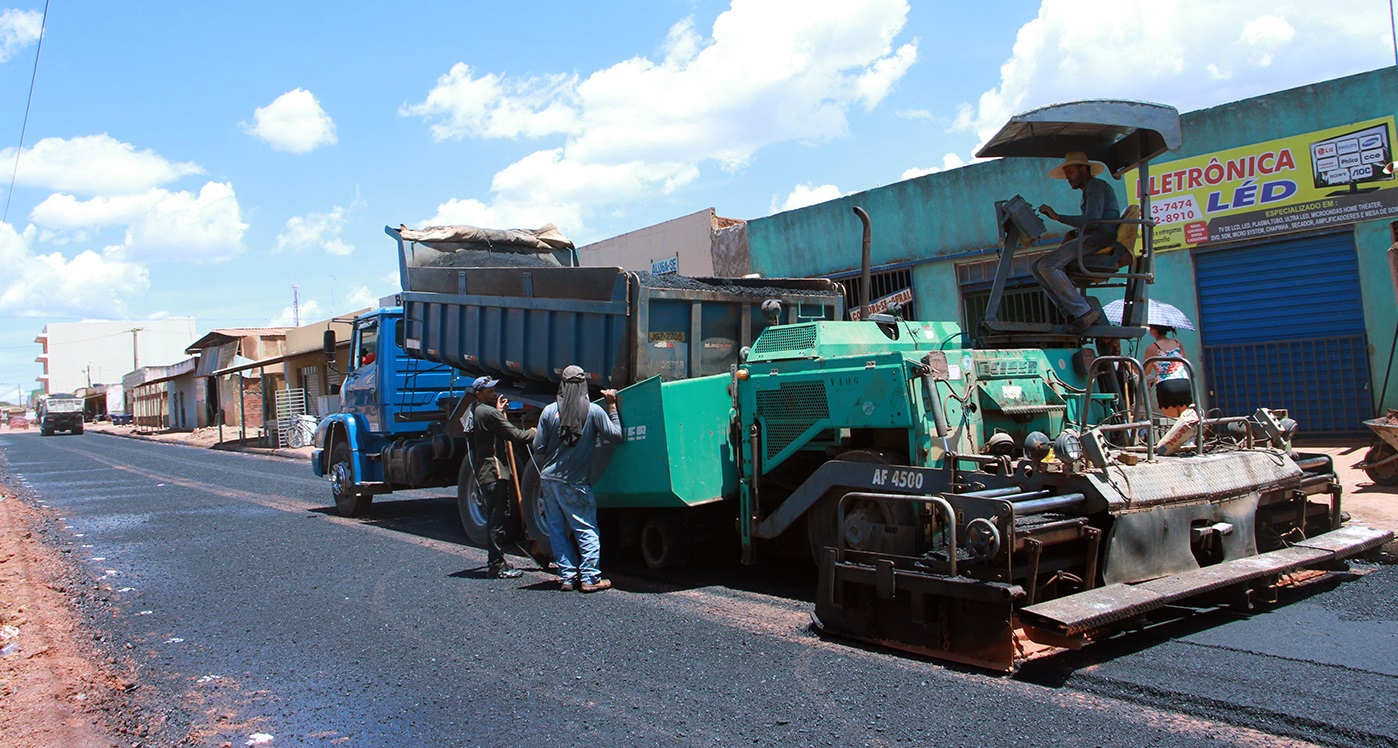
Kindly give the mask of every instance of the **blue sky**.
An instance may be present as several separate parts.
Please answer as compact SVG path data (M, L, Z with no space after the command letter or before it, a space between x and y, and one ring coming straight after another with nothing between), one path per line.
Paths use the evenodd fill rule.
M959 165L1012 113L1075 98L1121 97L1163 102L1185 111L1394 64L1389 8L1385 0L1338 3L1180 0L1006 0L992 5L908 0L655 0L587 3L417 2L74 3L52 0L35 73L42 2L0 3L0 185L7 206L0 238L0 382L32 382L41 371L33 338L49 322L193 315L200 328L291 324L292 285L298 286L303 323L360 307L397 290L395 248L381 227L460 223L503 228L556 224L580 246L713 206L723 217L751 218ZM36 81L22 151L17 152L31 77Z

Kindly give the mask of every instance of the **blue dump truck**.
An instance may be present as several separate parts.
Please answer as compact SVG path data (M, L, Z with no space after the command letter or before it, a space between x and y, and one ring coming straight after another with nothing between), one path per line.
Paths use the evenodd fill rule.
M563 367L576 363L588 371L594 391L650 381L634 398L662 383L729 373L740 363L740 354L769 324L839 319L844 313L843 287L824 279L701 279L625 271L614 267L576 267L569 248L520 247L507 237L492 236L488 245L461 234L425 236L387 227L399 245L403 287L401 306L372 310L355 320L350 347L350 363L341 387L341 411L320 421L311 464L316 475L329 476L336 508L344 517L364 514L375 495L408 489L457 486L461 522L472 542L485 542L485 511L467 463L462 418L473 379L484 373L501 380L499 391L511 400L509 415L521 427L533 427L543 407L554 400ZM516 451L523 530L534 553L547 554L547 540L539 525L537 471L526 448ZM638 544L643 530L669 532L677 527L643 512L626 516L620 529L623 544ZM651 544L657 566L675 562L680 539L667 537ZM629 508L671 509L684 503L657 496L647 502L627 497ZM780 301L780 318L763 316L761 305ZM643 425L627 429L630 440L647 437ZM337 347L332 334L325 343L329 352Z
M625 437L594 486L603 513L655 568L678 562L699 538L731 539L747 564L770 552L804 545L819 567L813 619L823 632L1002 671L1014 670L1029 641L1067 648L1200 609L1268 604L1293 571L1333 568L1392 539L1392 533L1347 522L1331 459L1292 447L1298 424L1279 408L1234 415L1210 412L1203 389L1191 379L1190 408L1166 416L1143 385L1145 361L1111 353L1120 341L1144 335L1154 270L1151 220L1148 194L1138 209L1115 221L1120 251L1077 258L1072 281L1124 289L1122 323L1080 330L1058 321L1015 318L1004 297L1015 253L1045 238L1045 226L1019 196L995 204L1001 263L983 322L970 331L954 320L905 320L897 309L846 322L834 297L781 294L773 281L746 302L725 291L659 289L637 275L610 268L492 268L479 246L394 231L402 250L403 308L361 319L354 350L386 355L385 335L402 346L391 367L350 376L376 379L377 393L349 394L345 413L317 433L316 471L329 474L341 509L362 510L369 494L431 479L448 482L460 463L459 408L467 379L483 373L513 382L521 426L553 397L558 372L569 363L585 366L597 388L617 388ZM1179 146L1179 113L1162 105L1097 100L1042 107L1015 117L979 153L984 157L1055 158L1079 149L1118 176L1134 168L1148 184L1148 161ZM537 476L524 466L518 490L530 536L537 540ZM468 471L458 473L463 520L478 535ZM857 208L864 225L865 268L872 221ZM392 437L419 417L414 436ZM377 324L377 343L363 342Z

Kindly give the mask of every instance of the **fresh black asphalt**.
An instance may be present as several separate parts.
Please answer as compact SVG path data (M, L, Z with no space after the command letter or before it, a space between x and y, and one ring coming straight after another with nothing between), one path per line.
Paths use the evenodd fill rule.
M1288 604L1259 614L1214 613L1029 664L1012 678L819 638L808 626L813 575L788 563L748 569L732 563L730 549L715 550L708 564L682 574L662 575L609 563L617 589L597 595L558 592L552 578L537 569L511 581L483 579L484 552L466 543L449 490L380 497L368 518L348 521L329 513L329 488L301 462L138 441L91 433L78 437L0 434L1 467L57 518L45 541L78 557L99 588L78 597L110 653L137 666L134 697L167 716L167 744L245 745L256 735L270 735L272 746L675 745L1049 745L1088 746L1267 745L1290 739L1329 745L1398 745L1398 568L1374 567L1291 594Z

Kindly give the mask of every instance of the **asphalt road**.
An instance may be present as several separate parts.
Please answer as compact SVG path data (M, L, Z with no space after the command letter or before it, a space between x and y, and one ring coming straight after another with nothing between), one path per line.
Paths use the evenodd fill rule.
M328 489L303 463L88 434L76 437L0 434L4 466L63 519L48 541L70 551L113 591L82 597L109 648L137 664L141 699L168 715L165 734L207 745L246 745L254 734L272 735L272 746L661 745L1115 745L1398 745L1398 568L1369 566L1290 593L1288 604L1249 616L1217 612L1028 664L1012 678L820 638L808 628L814 575L789 563L744 570L724 551L706 567L665 578L613 563L607 570L617 589L596 595L557 592L554 578L537 570L509 582L483 578L484 552L466 543L447 492L420 492L417 499L379 498L369 519L348 521L328 513Z

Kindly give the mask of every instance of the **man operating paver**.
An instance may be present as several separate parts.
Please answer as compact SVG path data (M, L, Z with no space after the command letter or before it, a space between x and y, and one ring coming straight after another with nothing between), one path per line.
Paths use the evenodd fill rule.
M1080 215L1061 215L1048 205L1041 205L1039 210L1045 217L1075 228L1064 236L1064 242L1031 265L1031 271L1065 317L1070 320L1069 333L1080 334L1102 319L1101 315L1075 287L1065 270L1078 259L1080 246L1084 254L1092 254L1111 246L1116 238L1116 225L1094 221L1120 219L1120 210L1115 192L1110 185L1096 176L1106 168L1101 164L1091 162L1084 153L1075 151L1067 154L1062 164L1050 171L1050 177L1066 180L1073 189L1082 191Z
M560 590L594 592L610 588L610 581L600 576L600 543L596 520L596 502L590 487L590 476L593 460L600 443L620 443L622 436L615 390L602 390L607 410L589 401L585 370L573 364L564 369L556 402L548 404L542 412L533 444L535 454L541 463L540 473L545 519L552 550L561 580Z

